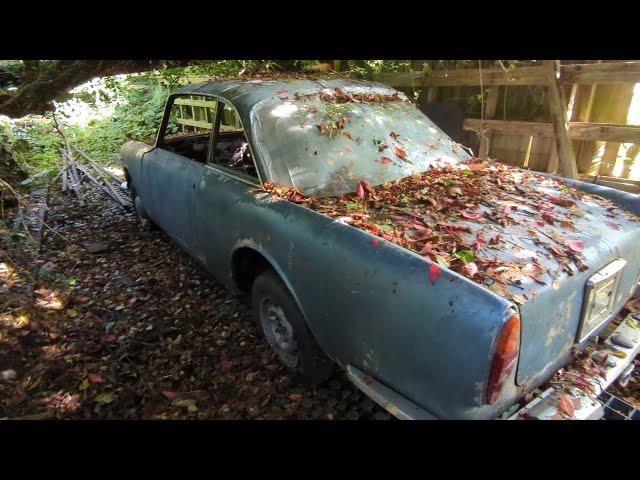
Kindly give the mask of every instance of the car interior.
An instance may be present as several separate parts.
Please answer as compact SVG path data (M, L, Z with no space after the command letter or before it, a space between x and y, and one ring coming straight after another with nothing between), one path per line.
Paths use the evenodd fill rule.
M206 163L208 154L210 135L217 112L221 112L218 122L215 149L212 162L225 168L256 178L258 177L247 140L238 115L232 107L206 97L193 95L177 97L172 105L167 127L165 131L171 133L165 136L162 142L162 148L201 163Z
M232 170L238 171L247 175L257 178L257 174L250 150L243 131L239 130L232 131L220 131L217 136L213 163ZM206 161L209 141L209 133L180 134L164 139L163 148L196 161L203 163Z

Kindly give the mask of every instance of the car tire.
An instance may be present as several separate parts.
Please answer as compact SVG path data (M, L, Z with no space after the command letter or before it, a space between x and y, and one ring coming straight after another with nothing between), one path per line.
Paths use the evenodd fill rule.
M142 228L149 231L158 229L154 222L150 219L134 186L131 183L130 187L131 198L133 209L137 217Z
M313 337L300 310L288 289L277 274L273 270L269 269L257 275L252 287L252 306L258 323L267 342L278 355L281 362L295 373L294 382L309 385L316 385L326 380L331 374L334 368L332 361L324 354Z

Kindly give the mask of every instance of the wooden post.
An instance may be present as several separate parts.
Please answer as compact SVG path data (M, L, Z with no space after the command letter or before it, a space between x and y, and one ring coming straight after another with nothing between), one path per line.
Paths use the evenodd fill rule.
M555 135L555 140L558 158L559 173L567 178L578 179L577 168L572 148L572 144L568 134L566 103L565 103L558 79L559 66L557 61L553 60L548 60L543 62L547 69L548 92L550 113Z
M484 119L492 119L494 118L497 107L499 88L497 85L487 89L486 103L484 109ZM479 158L486 159L489 154L492 133L483 131L480 134Z

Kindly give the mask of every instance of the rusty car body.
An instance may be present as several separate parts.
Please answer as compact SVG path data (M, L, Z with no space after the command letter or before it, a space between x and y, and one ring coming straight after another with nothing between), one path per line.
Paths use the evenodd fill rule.
M247 79L208 82L186 86L170 96L155 145L129 141L121 150L122 163L141 219L159 226L216 278L235 291L251 291L256 278L267 269L278 277L293 299L313 339L325 355L346 369L353 381L376 401L400 418L489 419L497 417L568 362L575 347L580 348L603 329L637 288L640 275L640 231L636 222L620 217L618 230L607 225L604 207L594 202L587 204L589 229L570 234L585 244L584 254L588 268L573 275L561 275L558 283L532 284L536 299L520 305L446 268L438 282L426 282L431 260L385 240L380 248L371 248L371 234L291 202L276 201L260 188L266 182L291 186L311 196L339 195L355 191L362 177L373 186L427 170L435 160L455 164L467 161L470 157L410 102L385 106L359 104L350 114L353 137L365 140L351 143L347 152L309 119L309 112L325 108L320 100L301 111L297 102L301 96L319 92L330 95L337 90L352 95L363 93L405 98L393 89L375 83L342 79ZM387 134L389 127L411 139L434 141L442 148L427 153L409 152L413 160L386 168L358 160L377 150L375 137ZM517 358L511 359L497 394L488 399L487 390L499 340L514 317L518 319ZM590 278L602 270L607 278L616 278L608 293L612 298L595 322L585 312ZM178 120L178 125L193 125L193 133L170 137L171 114L184 98L212 108L202 119ZM583 182L566 181L567 185L611 200L627 211L640 214L638 196ZM245 140L234 154L227 154L217 145L231 142L237 133ZM211 123L211 132L198 133L198 125ZM241 168L232 168L240 162L239 151L245 162ZM277 308L266 312L277 317Z

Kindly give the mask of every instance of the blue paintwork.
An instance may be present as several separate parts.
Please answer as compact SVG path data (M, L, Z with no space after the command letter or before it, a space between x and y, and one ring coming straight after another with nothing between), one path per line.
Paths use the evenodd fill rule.
M481 403L497 333L516 306L509 301L447 269L434 285L428 283L429 260L382 239L380 248L372 247L370 234L289 202L272 198L244 180L211 165L204 165L138 142L128 142L121 151L122 161L152 219L209 271L229 288L235 288L232 266L233 254L248 248L260 253L282 277L301 309L316 340L327 355L342 365L352 364L439 418L492 418L555 371L568 357L568 350L575 340L586 279L619 255L629 260L622 282L620 305L640 272L639 234L637 224L616 218L623 228L612 233L603 222L603 207L587 204L590 231L579 232L587 247L585 253L590 269L572 277L563 276L559 292L547 286L523 284L537 293L537 299L520 307L523 324L521 352L517 373L512 374L499 401L491 406ZM245 126L251 121L251 106L271 98L284 88L293 90L292 82L275 82L259 86L238 82L220 82L211 85L187 86L182 92L221 97L235 106ZM258 162L260 161L253 129L246 129ZM279 182L268 174L258 165L264 181ZM558 267L552 259L542 259L545 265ZM505 230L505 235L523 235ZM514 252L501 252L507 258Z

